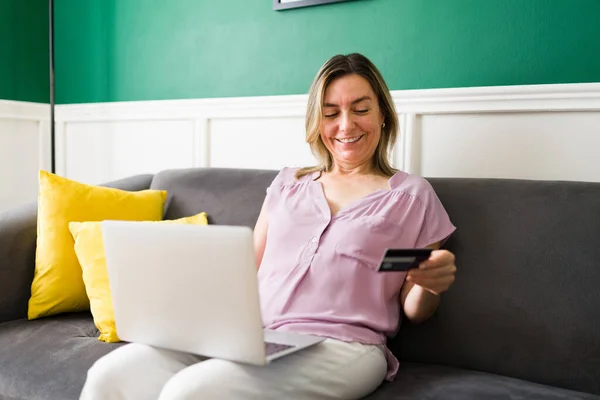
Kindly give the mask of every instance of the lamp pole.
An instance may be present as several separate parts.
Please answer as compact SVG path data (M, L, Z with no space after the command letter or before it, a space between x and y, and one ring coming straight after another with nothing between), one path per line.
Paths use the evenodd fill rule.
M54 70L54 0L49 0L49 52L50 60L49 58L50 84L50 136L51 158L51 172L56 174L55 149L55 123L54 119L55 97Z

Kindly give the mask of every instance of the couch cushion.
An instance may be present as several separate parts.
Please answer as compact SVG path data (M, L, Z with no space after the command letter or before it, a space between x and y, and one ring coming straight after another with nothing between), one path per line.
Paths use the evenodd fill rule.
M247 226L253 228L259 214L261 205L266 195L266 189L277 175L277 171L209 168L211 169L195 168L191 169L167 170L155 174L150 189L168 190L168 196L165 215L165 219L174 219L196 214L203 211L207 213L210 224Z
M457 368L404 362L395 381L390 383L385 383L373 394L366 399L371 400L417 400L421 399L434 400L484 400L564 400L568 399L591 400L599 400L600 396L556 388L507 377Z
M596 245L600 214L600 183L536 181L521 180L436 178L429 179L457 228L446 246L457 255L457 279L450 291L444 294L440 309L431 320L419 327L404 323L399 336L389 344L401 360L458 366L570 389L600 394L600 340L600 298L597 294L597 284L600 280L600 246ZM254 226L267 188L278 172L271 171L208 168L164 171L154 177L151 188L168 190L166 217L170 220L206 210L210 223Z
M600 183L487 179L440 179L429 179L457 228L446 246L456 254L457 278L450 290L444 294L437 314L425 324L414 326L406 323L393 343L394 351L402 360L454 366L498 374L568 389L600 394L600 297L597 292L600 279L600 247L598 243L598 230L600 226Z
M29 301L28 318L33 319L68 312L89 311L89 302L81 275L81 268L73 247L73 240L67 224L72 221L99 221L107 219L128 220L136 221L143 220L162 220L167 195L166 191L130 191L91 185L72 180L40 169L39 179L37 241L34 277L31 287L31 296Z
M53 400L62 400L77 399L85 380L87 371L96 360L122 344L109 344L98 341L98 332L89 313L79 313L77 314L67 314L30 321L23 319L0 324L0 399Z
M12 208L0 213L0 261L0 301L0 322L27 317L28 303L31 293L31 287L35 265L35 260L37 233L37 202L26 204ZM133 191L148 189L152 179L152 174L143 174L129 177L103 184L103 186Z

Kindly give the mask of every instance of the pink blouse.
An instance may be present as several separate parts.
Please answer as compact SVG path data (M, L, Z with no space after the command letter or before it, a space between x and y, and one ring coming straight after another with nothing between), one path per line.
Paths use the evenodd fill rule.
M320 182L313 180L320 176L318 172L296 179L294 175L297 169L283 168L267 190L268 231L265 251L258 274L264 328L323 336L344 341L354 341L366 344L386 345L386 337L395 335L399 327L401 314L399 295L406 276L406 272L393 272L381 273L376 270L386 248L420 248L447 239L455 228L430 184L423 178L398 171L389 181L391 190L379 190L351 203L332 216ZM393 380L398 370L399 362L386 347L388 365L387 380Z

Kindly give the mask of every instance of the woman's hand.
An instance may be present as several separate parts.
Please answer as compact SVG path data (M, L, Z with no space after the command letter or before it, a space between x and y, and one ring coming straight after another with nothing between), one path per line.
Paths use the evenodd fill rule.
M409 270L406 280L415 284L435 295L439 295L443 292L448 290L455 280L455 274L457 269L454 264L455 260L454 254L446 250L433 250L429 259L423 262L416 268Z

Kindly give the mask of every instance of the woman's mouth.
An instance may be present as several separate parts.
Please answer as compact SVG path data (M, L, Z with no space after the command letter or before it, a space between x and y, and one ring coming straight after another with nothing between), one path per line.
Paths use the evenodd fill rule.
M346 144L354 143L361 139L364 135L362 135L358 136L345 138L336 138L335 140L339 142L339 143Z

